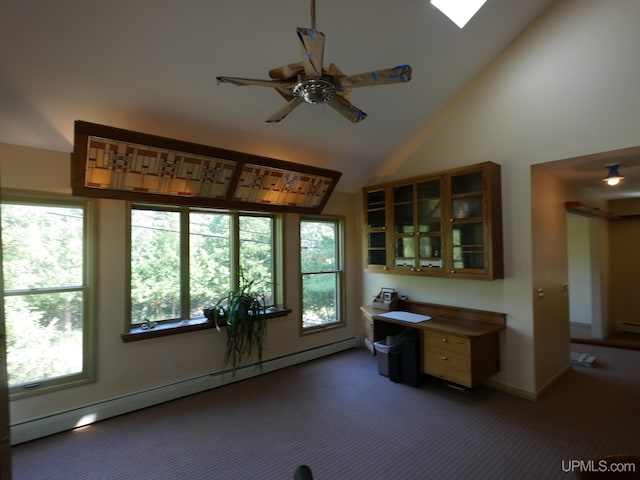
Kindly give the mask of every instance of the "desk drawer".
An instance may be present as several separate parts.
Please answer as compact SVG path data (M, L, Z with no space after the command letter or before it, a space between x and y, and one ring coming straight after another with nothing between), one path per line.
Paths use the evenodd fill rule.
M471 357L467 355L455 353L449 351L433 348L424 351L423 360L423 371L428 374L451 381L452 382L467 386L471 386L472 381L471 376Z
M469 338L461 336L433 331L423 331L423 341L424 351L426 352L432 349L435 349L467 356L471 356L471 342Z

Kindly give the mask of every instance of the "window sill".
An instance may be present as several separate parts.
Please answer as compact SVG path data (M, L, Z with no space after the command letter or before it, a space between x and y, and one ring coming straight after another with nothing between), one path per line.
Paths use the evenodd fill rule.
M328 324L324 324L310 327L303 327L301 331L302 335L307 335L334 329L338 328L342 328L346 326L346 323L341 321L342 322L336 322Z
M121 335L122 341L126 343L167 336L215 328L214 324L204 317L192 319L158 324L152 329L135 328ZM287 316L293 310L285 308L281 308L267 312L265 318L268 319ZM223 324L220 328L224 328Z

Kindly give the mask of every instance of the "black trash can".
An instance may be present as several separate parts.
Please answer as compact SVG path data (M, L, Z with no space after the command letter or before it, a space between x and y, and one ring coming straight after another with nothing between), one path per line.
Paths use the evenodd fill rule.
M407 334L403 339L401 345L401 354L402 358L401 367L401 372L402 382L407 385L415 387L418 387L424 383L424 376L421 372L420 334L416 330Z

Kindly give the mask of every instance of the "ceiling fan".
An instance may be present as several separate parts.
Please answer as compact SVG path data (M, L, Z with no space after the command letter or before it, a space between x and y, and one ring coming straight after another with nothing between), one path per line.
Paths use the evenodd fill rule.
M302 53L302 61L271 69L268 73L271 80L266 80L221 76L215 77L219 83L228 83L239 86L253 85L273 88L288 102L268 118L266 122L279 122L302 103L315 104L327 104L353 123L361 122L368 115L350 102L349 94L353 88L407 82L411 79L412 69L409 64L355 75L345 75L333 62L327 67L323 66L325 34L315 29L315 0L311 0L311 28L297 27L297 33Z

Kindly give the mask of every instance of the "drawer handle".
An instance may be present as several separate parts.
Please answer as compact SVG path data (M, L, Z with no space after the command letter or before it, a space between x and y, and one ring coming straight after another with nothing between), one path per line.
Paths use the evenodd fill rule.
M444 343L448 342L449 341L445 338L443 338L440 340Z
M445 361L449 359L445 356L444 357L443 355L442 360L446 360Z

